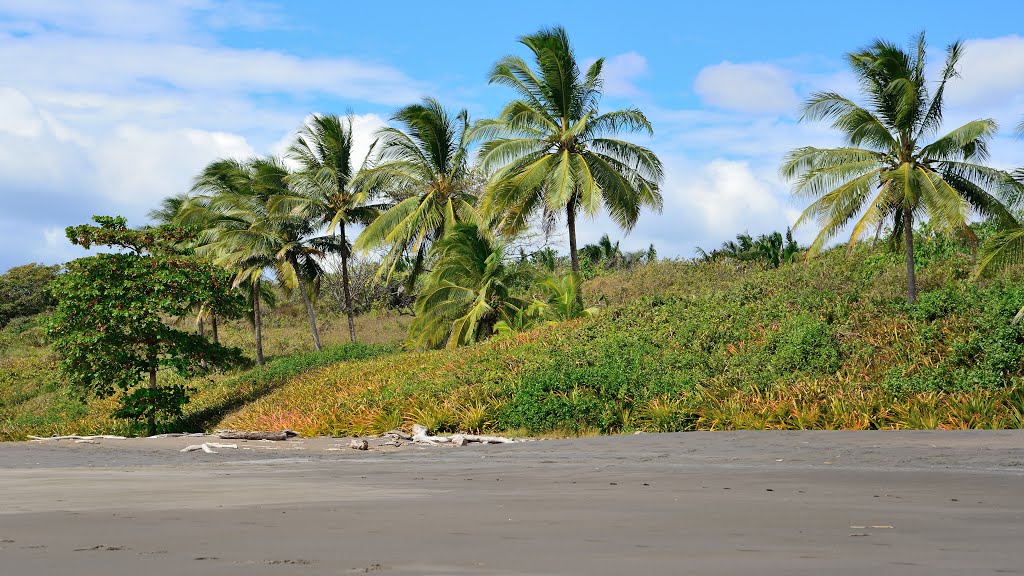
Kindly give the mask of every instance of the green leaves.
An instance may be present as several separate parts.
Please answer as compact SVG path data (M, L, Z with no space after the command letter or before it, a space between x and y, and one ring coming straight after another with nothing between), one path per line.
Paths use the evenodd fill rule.
M1013 225L1017 222L1004 204L1018 202L1024 189L1005 172L982 166L988 155L987 145L997 130L995 122L989 119L971 121L926 144L920 141L938 131L942 117L942 100L946 82L956 76L956 65L962 55L962 45L953 43L947 50L946 62L934 92L924 76L926 51L923 33L909 52L883 40L848 55L848 62L860 81L865 106L834 92L815 93L804 105L802 120L828 120L845 135L850 147L829 149L806 147L793 150L780 168L780 174L793 182L793 196L812 201L796 221L796 227L814 221L819 231L807 254L812 257L851 222L855 222L848 242L851 246L864 235L879 231L888 222L894 232L904 226L904 219L929 218L943 231L971 235L966 223L972 212ZM908 281L908 294L914 294L912 274Z
M538 212L546 215L581 211L593 217L606 207L613 220L627 231L634 226L642 208L661 209L662 201L659 188L663 175L662 164L653 152L637 144L610 138L621 133L636 132L653 135L652 126L639 110L631 109L600 114L597 107L601 96L603 60L598 60L582 74L564 28L550 28L519 39L533 54L533 67L521 58L509 56L499 61L492 70L491 83L512 87L519 98L507 104L496 119L479 122L473 129L473 137L484 141L478 157L482 166L493 173L487 184L482 201L482 211L506 234L516 234L527 228Z
M122 218L95 218L100 226L80 226L69 229L69 235L86 243L137 247L136 253L101 254L72 261L52 287L58 303L49 328L55 351L61 356L61 371L71 383L101 397L110 395L119 390L130 391L138 385L145 374L155 375L159 369L170 368L183 375L196 374L203 362L215 367L232 366L242 362L241 351L211 344L203 337L181 331L164 322L164 318L183 316L203 304L223 318L240 316L245 300L232 292L230 275L218 266L189 257L147 252L158 249L164 239L163 229L130 230ZM184 389L128 393L118 414L175 414L187 398Z

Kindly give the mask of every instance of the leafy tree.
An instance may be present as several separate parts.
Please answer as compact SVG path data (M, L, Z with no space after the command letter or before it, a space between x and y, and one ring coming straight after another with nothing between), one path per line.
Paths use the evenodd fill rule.
M853 223L850 244L889 221L895 239L902 233L906 254L908 303L916 300L913 245L914 219L930 218L938 228L971 236L967 223L971 209L984 216L994 216L1006 226L1017 223L1001 201L1019 196L1020 188L1007 173L982 165L988 156L987 145L997 128L992 119L973 120L928 143L940 128L943 114L943 96L947 82L957 75L956 67L963 51L960 43L949 46L940 78L932 91L926 79L926 47L923 33L909 52L882 39L846 57L860 82L867 104L863 106L835 92L816 93L804 104L802 119L814 120L831 119L834 127L844 133L848 146L828 149L805 147L791 151L780 170L784 177L794 180L794 195L813 201L799 217L796 227L814 221L821 230L807 253L812 256L849 224Z
M45 310L53 304L53 300L50 290L50 285L58 276L60 272L60 266L47 266L35 263L12 268L0 276L0 329L14 318L37 314Z
M379 131L372 151L370 165L361 171L356 183L359 188L373 194L385 194L393 205L367 226L356 240L354 247L365 254L371 250L382 248L387 249L380 270L390 278L402 264L405 254L411 253L413 260L408 280L411 287L425 267L426 258L432 243L440 241L447 232L459 224L477 223L475 181L469 165L468 139L469 119L467 111L462 110L453 117L436 100L428 98L421 103L403 107L390 118L403 128L386 128Z
M353 142L351 118L342 119L338 116L316 114L300 131L289 151L289 157L298 162L300 167L292 179L294 194L291 202L281 203L286 207L299 207L305 216L318 224L326 227L329 236L314 239L311 243L340 256L343 291L351 341L356 342L354 318L355 310L350 286L349 271L351 249L346 230L348 224L368 225L379 213L379 206L367 205L367 193L350 185L353 179L352 150Z
M224 270L200 260L184 257L167 248L182 240L185 232L165 227L137 230L129 229L123 217L94 217L96 224L66 228L69 241L86 248L96 245L113 247L127 251L77 259L67 265L67 271L55 282L53 290L58 302L49 331L61 360L61 370L71 382L103 398L120 389L123 393L115 417L146 418L148 434L155 434L157 415L178 416L189 392L181 385L157 387L157 372L168 367L183 375L196 374L204 360L214 367L236 366L242 359L240 351L215 344L196 334L180 331L168 325L163 318L181 316L202 302L213 303L219 315L230 317L240 314L243 300L232 293L229 275ZM146 387L137 387L148 376Z
M604 208L616 224L627 231L632 230L644 206L660 212L663 203L659 188L663 175L662 163L648 148L615 137L622 132L654 133L651 124L640 110L630 109L599 114L598 106L602 91L603 58L598 60L582 73L564 28L551 28L519 39L533 54L535 69L518 56L507 56L494 65L489 82L513 88L519 98L508 103L496 119L479 122L474 129L474 137L484 141L479 155L485 172L493 172L483 196L482 213L496 219L502 232L513 235L529 226L531 217L539 213L548 228L564 213L568 229L572 270L577 274L580 270L576 238L576 220L580 211L593 218Z
M416 317L410 327L415 343L421 347L434 348L445 346L451 348L483 340L493 335L498 321L511 322L528 305L527 301L514 295L512 287L522 282L523 269L506 263L505 246L482 231L474 224L457 224L433 247L437 262L425 278L423 288L416 302Z
M181 227L190 234L175 247L183 254L194 255L198 244L198 238L204 228L200 222L193 220L187 228L181 226L181 215L189 206L192 199L189 193L180 193L164 198L161 202L159 207L148 212L147 216L158 225ZM199 334L205 336L205 318L211 319L212 337L214 342L219 344L218 323L216 315L211 313L211 307L203 303L196 312L196 323Z

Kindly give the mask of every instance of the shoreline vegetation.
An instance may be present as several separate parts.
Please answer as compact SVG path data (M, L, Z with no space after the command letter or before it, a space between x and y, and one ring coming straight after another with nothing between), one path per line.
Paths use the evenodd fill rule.
M399 109L376 135L366 159L353 158L352 118L315 114L296 133L286 158L216 159L195 176L191 190L166 199L150 215L154 225L132 230L121 216L95 216L95 224L68 227L71 243L120 250L75 260L60 270L30 264L0 276L7 304L0 312L0 438L143 431L202 431L217 428L298 431L305 435L368 435L418 423L437 433L576 436L651 430L1024 428L1024 282L1024 229L1018 221L1024 198L1024 169L1011 173L986 165L998 127L992 119L976 119L949 131L941 125L945 86L955 80L964 45L950 44L937 78L927 78L925 34L906 48L879 40L846 55L861 94L814 93L804 103L801 120L827 121L844 136L842 148L800 147L781 158L780 173L805 208L793 226L814 228L816 238L803 248L788 230L753 237L746 233L692 259L659 260L655 246L625 254L607 233L597 244L577 246L578 219L605 216L624 234L641 225L643 213L663 210L664 167L654 151L623 137L654 137L654 127L639 108L602 109L603 58L581 67L565 30L555 26L518 39L523 55L497 59L488 81L514 95L492 119L474 119L429 97ZM568 253L561 256L547 243L555 230L567 233ZM840 234L850 234L847 247L829 247Z
M830 250L814 260L778 266L727 259L693 262L664 260L595 276L584 285L588 299L604 306L596 317L549 325L457 349L403 352L398 343L410 318L396 315L356 316L357 329L376 332L381 344L349 344L346 317L324 315L325 352L293 349L304 321L299 303L271 313L268 329L268 365L235 375L197 378L186 383L198 389L180 420L161 423L160 431L200 431L217 429L293 429L305 435L368 435L419 422L438 432L498 433L516 436L569 436L646 431L764 429L960 429L1024 427L1024 391L1020 358L1024 357L1024 327L1010 322L1024 302L1024 286L1017 270L979 284L971 280L972 261L967 246L934 236L920 239L920 301L910 306L899 288L903 266L900 255L883 246ZM1 438L18 441L30 435L113 433L138 435L142 427L108 417L115 399L81 402L70 387L60 385L44 342L31 321L3 330ZM224 326L225 341L243 343L247 328L240 320Z

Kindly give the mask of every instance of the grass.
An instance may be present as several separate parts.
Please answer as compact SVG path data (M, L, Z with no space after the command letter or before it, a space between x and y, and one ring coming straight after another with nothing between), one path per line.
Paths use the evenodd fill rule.
M162 431L192 431L213 429L227 414L263 396L296 376L321 367L351 360L395 353L405 333L408 317L385 315L368 315L357 319L357 332L368 342L348 343L347 319L327 316L321 324L321 336L326 349L321 353L314 352L306 325L291 316L287 306L270 313L264 332L267 364L244 372L212 375L185 381L170 373L161 373L159 377L162 384L184 383L197 389L182 418L159 425ZM15 321L0 332L0 440L21 440L30 435L117 433L127 435L142 434L141 425L108 418L116 405L116 398L85 400L76 390L61 383L55 358L50 354L42 325L46 318L41 316ZM254 356L250 327L242 321L232 321L220 328L223 343L240 347Z
M524 430L532 434L578 434L705 429L789 429L1014 428L1023 426L1024 329L1008 322L1024 301L1024 288L1017 273L980 285L969 281L970 259L959 253L925 258L919 274L922 296L915 306L905 304L901 258L885 251L862 249L850 255L837 249L813 261L771 270L728 262L705 263L662 262L590 281L587 296L607 305L598 318L548 327L463 349L405 353L400 356L360 361L303 375L227 418L224 424L241 428L292 427L308 434L363 434L383 431L398 419L426 424L437 430Z
M585 287L587 298L605 308L596 318L548 326L456 350L398 352L394 345L340 346L348 332L344 317L324 320L324 340L339 346L324 354L310 354L304 314L282 307L267 322L267 352L274 360L261 370L191 382L198 390L183 419L166 425L165 429L293 429L305 434L370 434L420 422L439 432L454 431L564 436L648 431L750 429L947 429L1024 427L1024 326L1009 323L1024 301L1021 270L979 284L968 279L973 262L968 254L922 246L918 274L921 297L916 305L905 304L903 258L880 249L833 250L814 260L771 269L725 261L699 264L664 261L593 279ZM0 334L0 436L10 439L32 434L138 431L106 417L113 401L82 402L55 380L53 365L37 327L24 322ZM360 333L379 342L395 342L403 337L408 317L360 317ZM225 342L251 345L244 323L229 323L224 330Z

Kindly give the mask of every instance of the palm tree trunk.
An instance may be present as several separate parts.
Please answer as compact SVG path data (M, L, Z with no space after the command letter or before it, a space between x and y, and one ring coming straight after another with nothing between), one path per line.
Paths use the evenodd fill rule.
M347 243L344 224L342 223L339 228L340 241L341 247L343 289L351 342L356 342L356 336L354 320L354 313L351 294L348 267L348 258L350 255Z
M151 405L147 415L147 436L152 436L157 435L155 415L155 406ZM157 374L156 359L151 357L150 361L148 389L152 391L156 390L157 386L156 380ZM155 397L150 397L150 403L152 404L156 401Z
M256 348L257 364L261 366L265 363L263 350L262 333L262 326L260 304L260 281L257 279L252 282L253 307L254 319L254 327Z
M576 229L576 220L575 203L571 200L567 207L567 223L569 235L571 265L574 276L579 279L580 268L577 248ZM576 293L576 303L582 308L583 301L582 296L582 285Z
M904 208L904 216L903 221L906 256L907 278L907 299L909 304L914 304L917 296L916 288L914 250L913 241L913 218L912 211L908 208Z
M218 322L216 314L211 314L211 324L213 341L215 344L219 344Z
M296 276L298 287L303 299L309 321L315 349L318 351L322 350L315 316L315 312L301 276L298 272L298 266L296 261L293 257L292 264L296 271Z
M570 250L571 267L574 274L579 274L580 270L577 247L576 230L576 216L573 204L570 202L567 208L567 222L569 238Z

